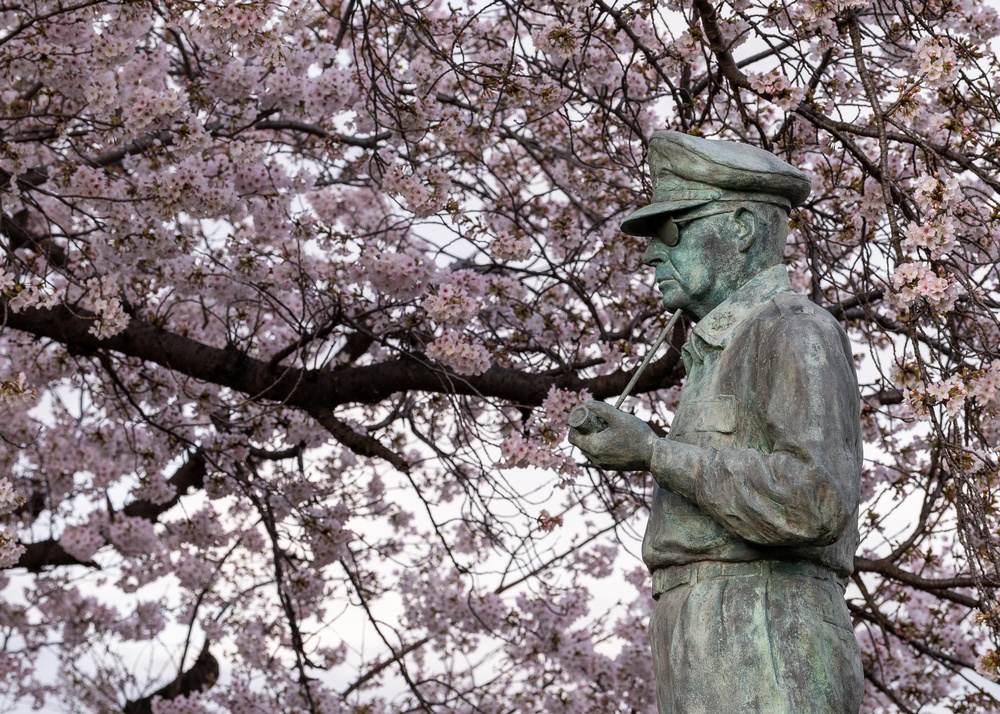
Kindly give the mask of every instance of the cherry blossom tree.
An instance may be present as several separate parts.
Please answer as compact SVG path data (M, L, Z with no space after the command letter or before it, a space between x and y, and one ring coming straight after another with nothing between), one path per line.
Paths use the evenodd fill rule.
M1000 346L1000 69L990 45L1000 30L996 10L979 0L648 1L92 0L0 2L0 440L0 557L2 561L0 705L128 712L652 712L655 706L645 630L649 584L636 552L651 484L646 476L600 474L564 443L568 411L583 400L618 395L665 321L637 240L617 231L619 220L648 199L643 145L654 130L668 128L762 145L811 175L813 194L792 216L787 258L795 285L841 320L857 346L866 444L862 548L848 593L866 668L865 712L997 711L985 680L998 677L997 530ZM688 326L682 322L639 381L632 406L659 426L667 426L684 374L677 354Z

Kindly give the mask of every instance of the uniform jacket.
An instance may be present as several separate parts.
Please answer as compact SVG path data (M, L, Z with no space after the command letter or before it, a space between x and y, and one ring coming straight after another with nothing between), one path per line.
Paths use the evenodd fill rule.
M851 347L844 330L829 313L792 291L784 265L765 269L698 322L682 353L688 376L668 437L654 444L651 470L657 483L643 546L643 557L650 570L700 561L744 561L765 559L820 564L842 577L849 576L859 539L857 524L862 456L859 395Z

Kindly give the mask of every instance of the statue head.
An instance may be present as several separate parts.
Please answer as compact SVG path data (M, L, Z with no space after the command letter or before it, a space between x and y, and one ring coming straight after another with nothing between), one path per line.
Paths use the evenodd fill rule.
M768 152L746 144L709 140L671 131L655 132L649 145L649 160L653 183L653 202L630 215L622 224L623 232L651 238L643 262L656 268L656 280L664 296L664 305L670 309L682 309L698 320L760 271L781 262L787 233L787 212L806 198L810 189L809 180L803 173Z

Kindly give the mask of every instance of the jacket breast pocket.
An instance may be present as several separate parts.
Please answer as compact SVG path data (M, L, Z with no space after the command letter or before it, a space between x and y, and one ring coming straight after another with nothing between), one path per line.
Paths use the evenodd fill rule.
M711 398L699 400L691 405L692 430L698 434L697 438L701 445L713 447L725 447L732 446L735 437L736 425L736 399L734 395L721 395Z

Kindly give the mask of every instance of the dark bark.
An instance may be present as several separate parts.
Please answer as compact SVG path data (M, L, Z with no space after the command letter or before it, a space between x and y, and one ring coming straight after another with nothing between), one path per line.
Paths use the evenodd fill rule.
M162 687L152 694L137 700L127 702L123 710L123 714L152 714L152 701L156 697L168 700L181 696L185 696L194 692L207 690L215 684L219 675L219 664L216 658L209 652L209 643L206 642L191 668L179 674L174 681Z
M25 549L17 563L9 568L23 568L32 573L38 573L48 568L71 565L83 565L88 567L97 568L97 564L92 561L82 561L66 552L56 540L51 539L40 542L25 544Z
M327 371L269 365L269 361L254 359L234 347L212 347L133 317L125 331L103 340L88 332L96 318L90 313L61 306L50 309L26 309L15 313L9 310L6 300L0 300L7 326L40 337L52 339L79 353L108 350L165 367L196 379L231 388L260 399L278 402L313 412L348 404L374 404L403 391L432 392L500 398L519 405L533 406L542 403L550 388L587 389L599 400L622 392L633 372L623 371L592 378L580 378L575 372L533 374L495 365L479 376L456 375L414 354L378 364ZM672 349L666 356L651 364L636 386L637 392L677 385L681 376L679 353Z
M125 516L142 518L155 523L160 516L171 508L191 489L197 490L202 488L207 470L205 459L200 452L195 452L173 475L167 482L175 487L176 492L173 498L166 502L158 504L142 500L131 502L121 510ZM24 568L30 572L37 573L52 567L71 565L82 565L94 568L100 567L92 561L82 561L66 552L56 540L50 539L25 545L25 550L16 564L10 568Z

